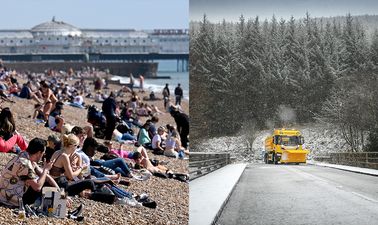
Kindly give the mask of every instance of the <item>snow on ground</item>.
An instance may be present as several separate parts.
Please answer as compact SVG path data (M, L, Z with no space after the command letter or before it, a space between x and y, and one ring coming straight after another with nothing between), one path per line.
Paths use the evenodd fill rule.
M230 153L234 161L243 162L252 162L262 160L262 152L264 149L264 141L266 137L272 134L273 130L265 130L255 133L256 138L254 140L251 148L248 147L248 134L215 138L208 139L200 144L197 149L203 152L223 152ZM291 128L289 129L300 129L305 140L305 148L310 150L309 157L310 158L321 155L327 155L332 152L343 152L348 150L348 146L342 138L341 133L337 128L316 124L309 124Z
M348 151L349 146L347 145L345 141L342 137L340 129L335 128L312 124L312 127L304 127L300 129L305 140L305 148L310 149L310 156L328 155L330 153L339 152L343 152Z
M202 152L229 153L231 154L231 159L232 157L234 161L243 162L249 162L253 160L255 155L250 149L248 149L247 141L245 140L245 136L228 136L224 137L212 138L205 141L200 144L197 149Z

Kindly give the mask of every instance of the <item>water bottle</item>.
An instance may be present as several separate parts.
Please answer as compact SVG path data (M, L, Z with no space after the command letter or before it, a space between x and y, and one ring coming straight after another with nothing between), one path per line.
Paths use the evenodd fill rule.
M18 215L19 219L20 219L24 220L26 217L25 211L22 198L19 198L19 210Z
M66 193L64 188L60 188L60 192L61 196L62 199L66 199L67 197Z

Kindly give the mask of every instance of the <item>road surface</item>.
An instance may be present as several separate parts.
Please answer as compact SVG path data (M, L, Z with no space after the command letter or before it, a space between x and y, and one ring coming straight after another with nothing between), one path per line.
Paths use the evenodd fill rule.
M250 224L261 224L268 225L281 224L294 225L299 224L303 225L314 224L327 225L336 224L345 225L349 224L364 225L373 225L378 224L378 177L366 175L329 168L309 165L283 165L251 164L246 168L228 202L220 216L216 224L220 225L237 224L235 225Z

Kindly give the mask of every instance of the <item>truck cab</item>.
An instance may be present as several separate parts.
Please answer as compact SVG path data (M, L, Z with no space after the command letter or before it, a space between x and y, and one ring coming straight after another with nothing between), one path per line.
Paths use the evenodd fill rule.
M301 135L300 131L298 130L275 129L272 135L266 138L265 143L265 152L264 159L265 163L276 163L274 164L283 163L306 163L306 156L309 151L305 149L303 149L304 139Z

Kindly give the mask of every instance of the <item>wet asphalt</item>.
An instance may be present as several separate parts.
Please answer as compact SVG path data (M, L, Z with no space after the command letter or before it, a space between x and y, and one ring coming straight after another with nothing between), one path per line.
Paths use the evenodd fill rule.
M311 165L283 165L251 164L246 168L221 214L216 224L223 225L233 224L240 225L244 224L281 225L285 224L290 225L307 225L312 224L327 225L336 224L345 225L349 224L364 225L374 225L378 224L378 177Z

